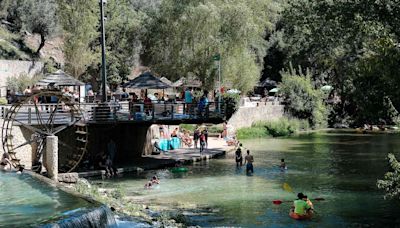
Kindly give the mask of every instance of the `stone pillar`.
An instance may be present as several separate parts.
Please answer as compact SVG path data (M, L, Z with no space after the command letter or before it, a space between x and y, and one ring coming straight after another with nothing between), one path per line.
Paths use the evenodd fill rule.
M46 150L45 152L46 156L44 157L45 161L44 162L49 178L54 179L52 180L58 181L58 137L56 136L47 136L46 139Z

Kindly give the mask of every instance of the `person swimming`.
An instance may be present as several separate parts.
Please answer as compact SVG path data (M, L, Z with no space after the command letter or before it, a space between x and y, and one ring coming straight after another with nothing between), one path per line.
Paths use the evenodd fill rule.
M287 167L284 159L282 157L281 162L281 163L279 167L282 169L280 170L287 170Z
M160 181L157 176L153 176L151 180L152 184L159 184L160 182Z

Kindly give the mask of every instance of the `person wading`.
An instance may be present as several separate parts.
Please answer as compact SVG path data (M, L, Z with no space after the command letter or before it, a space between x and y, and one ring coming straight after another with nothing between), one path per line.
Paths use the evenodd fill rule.
M247 150L247 155L245 157L245 163L244 163L246 166L246 174L252 174L254 173L253 166L254 159L252 155L250 155L250 150Z

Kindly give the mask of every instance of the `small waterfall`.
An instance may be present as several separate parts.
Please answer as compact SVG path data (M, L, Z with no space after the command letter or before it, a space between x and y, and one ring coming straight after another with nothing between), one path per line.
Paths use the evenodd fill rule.
M89 227L98 228L117 227L114 217L112 214L110 209L107 206L103 205L102 206L95 208L91 210L82 210L78 213L79 212L72 212L68 217L53 223L45 225L41 227L50 228L84 228Z

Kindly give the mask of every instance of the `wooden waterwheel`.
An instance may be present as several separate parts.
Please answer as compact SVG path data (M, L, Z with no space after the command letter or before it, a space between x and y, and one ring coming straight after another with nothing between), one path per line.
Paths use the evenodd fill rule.
M3 148L5 152L9 153L14 167L18 167L20 163L17 153L27 145L31 145L34 151L32 159L32 169L36 169L40 172L44 152L46 148L46 136L58 136L59 172L71 172L78 166L84 157L86 150L88 139L88 128L87 130L85 115L80 106L71 96L67 96L58 91L43 91L30 96L13 105L9 110L5 110L5 115L2 130L2 138ZM25 140L26 136L22 137L22 129L30 135L30 139Z

